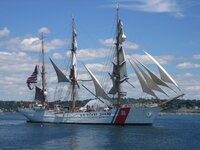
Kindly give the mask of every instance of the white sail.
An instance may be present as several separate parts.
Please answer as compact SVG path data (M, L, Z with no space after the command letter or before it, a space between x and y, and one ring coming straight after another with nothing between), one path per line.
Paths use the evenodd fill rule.
M153 58L153 56L152 56L146 52L144 51L146 55L148 55L150 59L151 57L151 59L157 66L162 80L166 82L172 83L177 87L179 86L177 84L173 79L167 72L158 62L158 61Z
M149 74L154 82L159 85L161 85L167 87L172 90L176 93L177 92L170 87L161 79L153 72L146 66L144 64L137 60L137 62L139 62L145 69Z
M76 53L74 52L72 52L72 66L74 73L75 80L77 80L77 64Z
M124 42L126 40L126 36L123 31L123 24L121 20L119 20L118 25L118 30L119 28L118 32L119 30L118 37L119 42L121 45L123 41Z
M91 70L84 65L86 69L90 75L94 84L95 88L96 96L98 96L104 99L110 100L111 99L106 93L102 87L102 86L99 81L91 71Z
M167 96L168 96L154 81L141 69L139 65L135 62L136 65L142 74L145 79L148 86L151 90L155 90L160 92L166 95Z
M76 51L78 46L76 38L77 36L77 31L76 33L75 29L73 29L73 38L72 36L73 40L72 45L73 43L72 48L73 46Z
M131 62L130 63L138 78L142 89L143 91L144 92L151 95L156 98L157 98L157 97L154 92L150 89L145 81L140 74L136 69Z
M71 63L70 74L69 78L70 78L72 82L73 79L73 82L76 82L77 85L77 75L78 77L77 68L77 60L76 56L77 44L77 39L76 41L77 34L74 28L74 16L72 19L72 42L71 57Z
M121 67L120 68L120 77L121 79L125 77L127 77L127 71L125 57L125 53L122 47L121 46L119 53L119 62Z
M58 82L69 82L69 81L62 71L60 70L52 60L53 59L49 58L53 66L57 76Z
M121 83L127 79L127 70L126 66L125 53L122 47L120 47L119 52L119 62L120 66L119 67L120 81ZM117 62L116 58L113 63L113 71L111 77L113 82L113 86L109 92L109 94L116 94L117 90L116 89L115 77L117 73L117 64L116 60Z

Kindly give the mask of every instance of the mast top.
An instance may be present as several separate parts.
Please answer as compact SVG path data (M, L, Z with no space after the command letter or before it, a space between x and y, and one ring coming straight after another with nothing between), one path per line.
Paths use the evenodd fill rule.
M119 20L119 4L118 1L116 6L117 16L117 24Z
M74 15L72 13L72 33L74 30Z

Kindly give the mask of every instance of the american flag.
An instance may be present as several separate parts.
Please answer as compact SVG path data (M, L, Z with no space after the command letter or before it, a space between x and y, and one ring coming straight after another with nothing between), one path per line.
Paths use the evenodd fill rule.
M31 75L30 78L29 76L26 82L29 89L31 90L34 88L31 87L31 83L37 83L37 77L38 71L37 66L36 64L34 71Z

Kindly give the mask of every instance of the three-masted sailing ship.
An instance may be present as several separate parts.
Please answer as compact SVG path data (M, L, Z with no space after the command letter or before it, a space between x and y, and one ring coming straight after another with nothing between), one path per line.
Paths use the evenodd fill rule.
M162 109L162 106L167 102L160 104L137 105L129 104L124 105L122 102L124 91L122 91L122 84L125 82L129 82L127 71L127 65L126 56L123 47L123 42L125 41L126 37L123 31L123 27L122 22L119 16L119 10L117 7L117 30L115 42L115 57L112 63L113 67L112 73L108 73L113 84L109 92L107 93L99 81L89 68L85 64L84 66L91 78L94 84L95 91L94 93L90 90L83 84L81 84L85 89L95 96L100 103L104 103L104 108L100 109L92 109L88 105L77 110L76 107L76 94L77 90L80 86L78 82L77 75L77 64L76 53L77 47L76 34L74 24L74 18L72 18L72 33L71 56L71 61L70 72L68 77L62 73L62 72L50 58L50 60L56 72L59 82L65 82L70 85L72 95L71 93L72 106L70 110L64 110L60 111L52 110L48 109L48 104L46 96L46 92L44 56L44 44L42 39L42 69L41 73L42 79L42 89L35 85L35 100L39 102L30 108L20 109L20 112L26 117L29 122L51 123L82 124L106 124L115 125L138 124L152 124L155 118ZM177 92L166 83L173 83L178 89L178 85L176 83L161 65L149 54L145 52L148 57L156 64L160 73L160 77L153 72L148 67L138 60L129 60L130 63L138 78L142 88L143 92L144 92L158 99L154 91L158 91L166 95L168 95L160 86L166 87L175 92ZM36 83L36 77L38 73L36 65L35 70L27 82L30 87L30 83ZM176 99L183 95L183 94L178 95L166 102ZM109 94L113 95L112 99Z

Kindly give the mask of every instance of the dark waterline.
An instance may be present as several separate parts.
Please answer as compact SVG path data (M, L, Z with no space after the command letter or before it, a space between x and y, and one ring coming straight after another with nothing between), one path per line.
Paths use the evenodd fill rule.
M99 125L77 125L73 124L69 125L53 124L44 124L44 125L33 123L26 123L25 118L17 113L0 113L0 149L5 150L19 149L20 150L57 150L70 149L74 150L81 149L107 149L116 150L120 149L143 150L200 150L200 115L164 115L156 117L155 123L151 126L121 126Z

